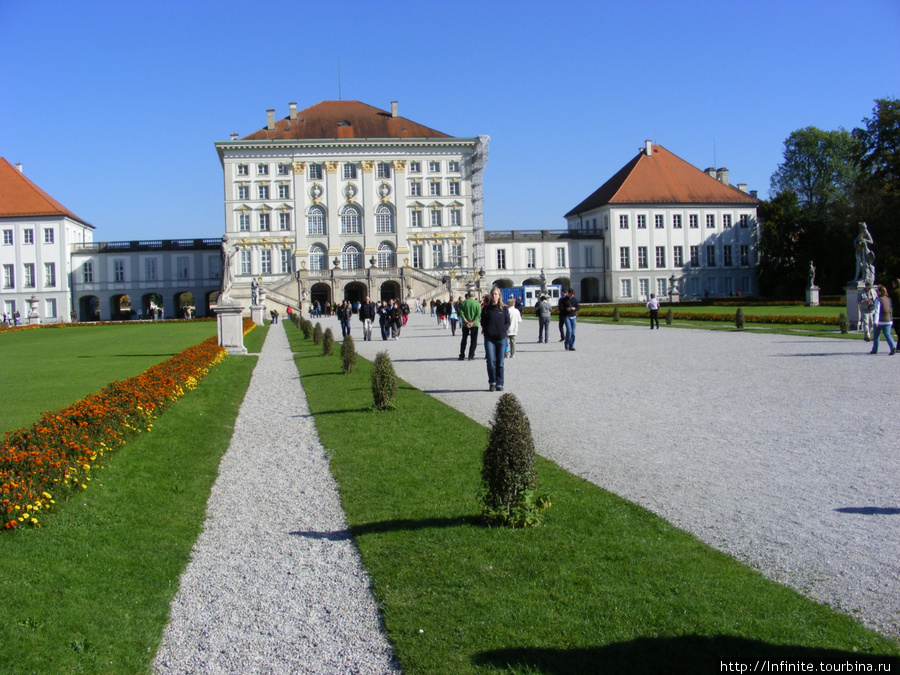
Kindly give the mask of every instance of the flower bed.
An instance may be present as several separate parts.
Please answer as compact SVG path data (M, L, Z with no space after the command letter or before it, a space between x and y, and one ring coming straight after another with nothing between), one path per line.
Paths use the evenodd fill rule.
M101 468L103 454L120 446L132 435L152 429L152 422L169 404L196 387L212 366L224 359L226 351L218 345L216 338L210 338L127 380L114 382L104 388L61 410L46 412L34 425L6 433L0 445L0 520L8 531L24 525L40 526L39 518L57 502L76 491L86 489L92 473Z

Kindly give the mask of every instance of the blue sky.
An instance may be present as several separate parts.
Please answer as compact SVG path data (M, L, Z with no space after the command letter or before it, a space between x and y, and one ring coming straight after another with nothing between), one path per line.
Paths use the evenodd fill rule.
M286 1L281 3L0 0L0 157L23 164L28 177L96 228L95 241L220 236L224 230L222 171L213 144L235 132L243 136L265 126L267 107L284 117L292 100L302 109L324 100L357 100L386 109L397 99L400 115L455 136L490 135L490 157L485 176L485 216L488 229L556 229L565 227L564 215L632 158L648 138L698 167L727 166L733 183L744 182L764 198L790 132L808 126L851 129L872 113L875 98L900 97L900 0L767 1L502 2Z

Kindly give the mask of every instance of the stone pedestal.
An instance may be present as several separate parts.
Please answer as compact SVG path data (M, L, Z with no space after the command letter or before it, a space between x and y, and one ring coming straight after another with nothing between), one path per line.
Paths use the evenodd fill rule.
M218 344L227 350L228 354L248 354L243 342L243 332L242 321L243 307L239 305L220 305L215 310L218 328Z
M251 320L256 324L260 326L264 325L265 305L251 305L250 309L251 315Z
M37 311L38 300L36 296L32 295L28 301L30 308L29 313L27 317L27 325L40 325L40 317Z
M819 293L820 289L816 286L812 286L806 289L806 301L805 305L808 307L814 307L819 306Z
M857 295L865 289L865 281L849 282L845 287L846 305L846 312L851 329L858 330L860 318L857 300Z

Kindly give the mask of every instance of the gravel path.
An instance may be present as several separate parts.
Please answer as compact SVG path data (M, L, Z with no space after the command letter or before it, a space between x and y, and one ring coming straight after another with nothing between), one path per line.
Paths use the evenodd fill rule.
M207 519L172 604L170 618L153 665L157 673L329 673L399 673L381 625L381 619L345 519L326 457L317 434L282 327L271 327L239 414L230 447L223 459L207 507Z
M516 357L506 362L505 389L519 397L531 421L538 452L572 472L641 505L772 578L854 617L894 639L900 638L900 444L900 356L867 355L871 344L837 339L666 328L651 331L645 326L578 324L575 353L563 351L553 322L550 344L536 344L537 322L527 321L521 326ZM358 353L372 359L378 350L388 351L400 377L482 423L489 425L498 395L489 393L481 345L475 361L458 362L459 340L426 315L413 315L397 342L363 342L358 320L352 325ZM322 319L324 328L337 320Z

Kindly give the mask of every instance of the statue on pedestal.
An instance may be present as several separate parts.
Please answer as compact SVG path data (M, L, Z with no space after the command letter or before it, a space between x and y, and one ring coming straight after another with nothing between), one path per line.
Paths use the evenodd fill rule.
M540 291L541 295L546 295L547 291L546 282L546 276L542 267L540 275Z
M233 304L233 299L231 293L234 279L234 275L232 269L232 260L237 253L237 249L230 242L228 235L226 233L222 238L222 285L218 300L218 304Z
M866 222L859 222L859 232L854 240L854 244L856 259L856 275L851 283L862 281L869 284L873 284L875 279L875 268L874 263L875 257L869 245L873 243L873 239L867 228Z
M251 305L258 305L259 301L260 283L257 277L254 277L251 282Z
M807 284L807 288L810 289L816 288L815 283L815 277L816 269L813 261L810 261L808 276Z

